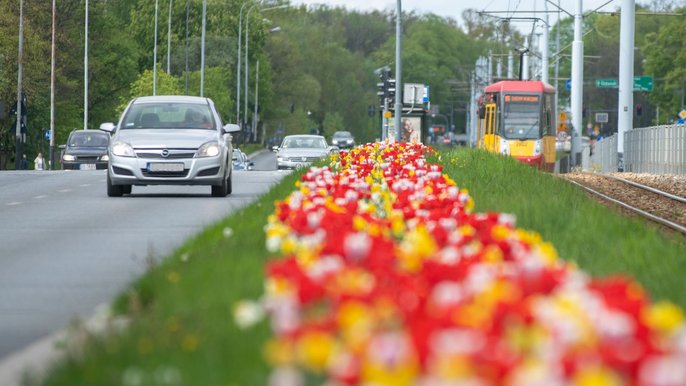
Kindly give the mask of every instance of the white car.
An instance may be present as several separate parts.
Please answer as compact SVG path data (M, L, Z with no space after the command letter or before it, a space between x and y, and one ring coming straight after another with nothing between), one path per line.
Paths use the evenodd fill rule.
M335 152L338 148L328 145L324 137L319 135L290 135L283 138L281 146L272 148L276 153L276 163L277 169L291 169L308 165L317 160L322 159Z
M202 97L180 96L148 96L133 99L124 111L117 125L113 123L103 123L99 129L112 133L108 151L109 157L107 177L107 196L120 196L131 193L132 185L210 185L212 196L223 197L232 192L232 133L241 130L236 124L223 124L212 100Z

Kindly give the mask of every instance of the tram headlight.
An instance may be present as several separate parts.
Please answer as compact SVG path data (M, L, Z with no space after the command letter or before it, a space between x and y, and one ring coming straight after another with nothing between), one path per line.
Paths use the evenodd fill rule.
M504 155L510 155L510 148L509 143L507 140L503 139L501 139L500 144L500 153Z
M534 155L536 156L541 155L541 148L542 150L541 140L536 140L534 146Z

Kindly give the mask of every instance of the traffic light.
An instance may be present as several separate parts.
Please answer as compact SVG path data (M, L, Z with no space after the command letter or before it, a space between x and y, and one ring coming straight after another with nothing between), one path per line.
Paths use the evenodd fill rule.
M642 114L642 105L640 104L636 104L636 114L637 116L641 116Z
M392 109L395 104L396 86L396 79L392 79L388 78L386 83L386 87L388 102L389 108L391 108Z
M389 84L388 82L391 76L391 73L389 69L384 69L379 75L381 82L376 84L378 89L377 94L380 100L380 108L383 109L385 103L387 98L389 98L389 89L388 91Z

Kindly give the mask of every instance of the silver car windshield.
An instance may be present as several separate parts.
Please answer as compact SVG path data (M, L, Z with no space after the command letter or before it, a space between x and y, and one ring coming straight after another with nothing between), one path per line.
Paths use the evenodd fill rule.
M133 104L124 117L121 127L123 129L172 129L176 128L185 129L215 129L214 119L209 106L207 105L187 103L145 103L145 104Z
M297 138L286 138L282 146L284 148L305 148L324 149L327 147L325 141L321 138L314 138L301 137Z

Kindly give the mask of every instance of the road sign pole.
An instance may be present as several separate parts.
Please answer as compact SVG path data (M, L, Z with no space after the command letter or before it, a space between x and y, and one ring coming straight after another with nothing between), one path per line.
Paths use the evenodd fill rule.
M623 171L623 165L622 160L624 149L624 136L625 132L632 129L633 125L633 97L634 75L633 71L634 59L634 30L635 8L635 0L622 0L621 7L620 42L619 67L619 90L618 113L618 155L620 158L619 168Z

